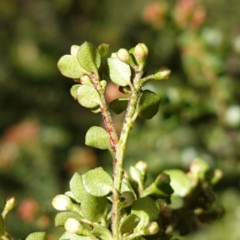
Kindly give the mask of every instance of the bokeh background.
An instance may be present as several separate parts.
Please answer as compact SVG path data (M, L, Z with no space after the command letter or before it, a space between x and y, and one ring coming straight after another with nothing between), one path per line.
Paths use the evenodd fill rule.
M162 98L159 114L149 121L138 120L131 133L126 158L126 167L140 160L145 160L149 163L150 178L167 168L180 168L186 170L195 157L202 157L213 167L220 168L225 175L215 188L218 200L226 210L225 218L210 225L202 225L192 234L181 239L202 240L235 240L240 239L240 113L240 9L238 0L219 1L211 0L158 0L154 1L144 0L27 0L0 0L0 7L0 209L6 196L13 195L17 198L18 204L7 220L9 230L16 239L23 238L33 231L48 231L52 240L57 233L52 220L56 211L51 206L51 197L68 190L68 182L75 171L83 171L101 164L110 171L112 166L108 153L84 146L84 137L88 127L101 124L101 117L83 108L70 97L69 90L74 82L61 76L55 65L61 56L68 53L72 44L79 45L87 40L98 46L101 43L109 43L112 51L117 51L120 47L131 48L141 41L148 46L150 52L148 68L149 73L163 66L169 67L173 73L167 82L147 85L150 89L154 89ZM116 89L110 84L106 96L109 102L117 94ZM122 116L114 116L114 122L119 130Z

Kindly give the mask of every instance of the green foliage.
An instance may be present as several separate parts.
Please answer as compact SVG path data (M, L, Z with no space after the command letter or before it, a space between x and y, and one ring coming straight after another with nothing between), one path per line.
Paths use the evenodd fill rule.
M104 120L105 129L101 127L91 127L87 132L85 139L85 144L92 147L109 150L113 158L113 178L101 167L90 170L83 174L75 173L70 182L70 191L63 195L57 195L53 200L53 205L57 210L68 211L57 215L55 221L56 226L63 226L68 233L77 235L68 235L70 239L74 239L78 236L94 239L139 239L143 236L152 236L156 239L162 238L172 239L172 233L177 230L181 236L191 232L191 226L197 219L201 222L207 222L221 217L222 213L219 206L214 205L215 199L210 186L220 178L202 159L196 159L192 164L188 173L177 169L168 170L158 175L154 182L146 187L147 164L141 161L130 167L129 175L122 169L126 145L129 133L138 115L146 120L155 116L158 111L160 98L156 93L142 88L148 80L163 80L169 78L170 70L165 70L142 78L148 52L146 45L142 43L128 51L125 49L121 49L106 60L107 64L107 72L111 81L121 87L129 87L129 97L112 101L109 106L117 113L126 110L124 122L119 137L117 136L108 106L105 100L105 91L107 82L99 77L103 75L104 68L97 70L100 65L97 49L90 43L85 43L78 48L72 47L77 53L79 64L87 71L77 81L81 83L72 87L71 95L87 108L100 107L100 112ZM176 200L180 200L180 204L176 204ZM166 219L165 211L169 212ZM96 106L91 105L95 100ZM170 224L171 230L166 229ZM104 45L102 45L104 54L105 52Z

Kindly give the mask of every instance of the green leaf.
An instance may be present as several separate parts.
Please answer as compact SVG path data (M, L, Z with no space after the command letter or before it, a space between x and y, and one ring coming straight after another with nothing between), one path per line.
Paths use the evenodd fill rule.
M110 175L100 167L89 171L82 176L83 178L83 182L85 190L90 194L94 196L100 197L105 196L110 192L113 186L113 181Z
M88 147L89 146L101 149L109 149L111 148L110 141L110 137L108 133L105 129L101 128L102 127L93 126L87 131L85 139L85 143Z
M81 202L86 192L85 188L84 187L82 179L82 175L78 174L80 173L75 173L71 179L70 182L70 188L72 192L79 202Z
M98 106L100 102L100 96L98 92L93 86L87 85L78 85L78 89L76 84L71 89L70 91L73 97L77 99L80 105L87 108L94 108Z
M191 189L191 181L186 174L182 171L178 169L170 169L172 170L168 170L164 171L165 173L169 175L171 180L170 184L174 191L173 195L177 196L184 197L188 194Z
M27 240L47 240L47 237L45 232L35 232L30 234L29 234L26 239Z
M105 227L98 225L92 230L92 232L94 235L102 240L110 240L112 239L112 235L110 231Z
M110 47L110 45L105 43L103 43L99 45L98 48L98 52L100 53L101 57L102 58L103 58L108 54Z
M143 91L138 104L137 111L139 116L144 119L150 119L156 115L158 111L160 102L160 97L156 94L152 92L149 90L145 90Z
M140 198L135 201L132 206L131 213L136 215L137 216L141 219L139 224L138 227L139 229L146 226L149 222L157 220L159 216L160 212L159 208L155 201L152 198L148 197L142 197L144 198Z
M58 239L61 240L92 240L92 239L91 237L83 236L67 232L66 232Z
M106 217L108 208L108 202L106 197L96 197L90 194L86 193L81 203L81 211L85 218L93 222L100 222Z
M57 64L58 68L62 75L63 75L66 77L74 79L78 79L82 77L84 73L76 57L75 57L71 55L63 55L65 56L61 57Z
M82 217L78 214L74 212L61 212L57 214L55 218L55 225L56 227L60 227L64 226L65 223L68 218L73 218L79 221L79 223L82 219Z
M125 86L129 85L131 77L131 70L129 65L119 60L119 59L115 57L113 58L109 58L107 61L109 76L111 80L111 81L120 86Z
M70 90L70 93L75 100L77 99L78 91L79 87L81 87L81 84L76 84L72 86Z
M3 237L5 234L5 225L4 220L1 214L0 215L0 239L2 235Z
M97 70L100 66L101 62L101 58L100 54L95 46L88 42L84 42L78 49L77 58L79 62L81 67L85 70L90 73L93 73L91 72L97 73Z
M128 233L128 232L132 232L135 227L139 224L140 220L140 218L134 214L131 214L127 216L123 221L120 226L120 230L121 234Z
M126 110L128 105L129 98L118 98L120 99L116 99L112 101L109 105L111 109L112 110L117 114L119 114Z

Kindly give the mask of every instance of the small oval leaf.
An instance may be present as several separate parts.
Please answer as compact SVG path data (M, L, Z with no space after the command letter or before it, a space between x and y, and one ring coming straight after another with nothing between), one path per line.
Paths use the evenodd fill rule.
M165 173L169 175L171 180L170 184L174 191L173 195L177 196L184 197L188 194L191 189L191 181L186 174L182 171L178 169L170 169L172 170L168 170L164 171Z
M47 236L45 232L35 232L30 234L29 234L26 239L27 240L47 240Z
M83 178L83 182L85 190L90 194L94 196L100 197L105 196L110 192L113 186L113 181L110 175L100 167L89 171L82 176Z
M134 214L131 214L127 216L123 221L120 226L120 231L122 234L130 232L132 232L135 227L137 227L138 223L140 222L140 218Z
M130 98L118 98L120 99L116 99L112 101L109 105L112 111L113 109L114 113L119 114L126 110L128 105L129 99Z
M95 74L101 63L101 58L100 54L97 49L94 45L88 42L85 42L79 47L77 55L78 62L79 62L81 67L88 72L90 73L94 72Z
M78 88L82 85L79 84L76 84L72 86L70 90L70 93L75 100L77 99Z
M144 90L140 98L137 109L138 114L141 118L146 119L150 119L156 115L158 111L160 102L160 97L156 94L152 92L149 90Z
M93 222L100 222L106 217L108 208L108 202L106 197L96 197L90 194L86 193L82 201L81 206L81 211L85 218Z
M86 192L86 191L83 185L82 177L79 173L75 173L71 179L70 182L70 188L75 197L77 198L78 202L81 202Z
M80 85L77 90L76 96L79 103L81 105L84 107L89 108L94 108L98 106L100 102L100 97L98 92L93 86L87 85Z
M118 58L114 57L113 58L109 58L107 61L109 76L111 80L111 81L120 86L125 86L129 85L131 76L131 70L129 65L119 60Z
M110 231L105 227L98 225L92 230L92 233L97 237L102 240L110 240L112 239L112 235Z
M57 64L58 68L62 75L63 75L66 77L74 79L78 79L82 77L84 73L76 57L75 57L71 55L63 55L65 56L61 57Z
M145 197L137 199L134 203L133 202L131 213L134 214L140 218L141 220L138 226L139 228L144 227L150 222L158 219L160 211L158 206L154 200L152 198L148 197Z
M111 148L110 141L110 137L108 133L105 129L101 128L102 127L93 126L87 131L85 139L85 144L88 146L94 147L100 149L109 149Z
M103 43L99 45L98 48L98 52L100 53L101 57L102 58L103 58L108 54L110 47L110 45L105 43Z

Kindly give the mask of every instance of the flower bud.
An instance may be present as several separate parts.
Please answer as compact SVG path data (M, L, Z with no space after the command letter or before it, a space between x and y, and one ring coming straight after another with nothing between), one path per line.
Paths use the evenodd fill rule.
M5 201L5 205L2 213L2 217L5 218L10 211L14 208L16 204L16 200L15 197L11 196L12 197L7 197Z
M77 233L79 232L81 225L76 219L72 218L68 218L64 225L65 228L67 232L76 234Z
M77 56L77 54L79 47L78 45L72 45L71 48L70 52L72 56Z
M101 80L100 83L101 86L105 89L107 85L107 81L105 80Z
M55 196L52 201L52 204L55 209L62 211L68 210L71 206L72 204L71 200L68 196L61 194L56 196Z
M143 235L152 235L156 234L159 230L159 226L157 222L150 222L143 230Z
M127 49L122 48L118 50L117 55L118 59L123 62L127 63L130 57L130 55Z
M153 75L153 79L151 80L158 80L156 81L161 80L167 80L169 77L171 73L171 70L170 70L166 68L162 69L161 69Z
M134 55L138 58L142 59L146 59L148 55L148 49L147 47L144 43L140 43L136 45L134 49Z
M138 161L135 166L141 173L142 175L146 175L147 169L147 163L142 161Z

